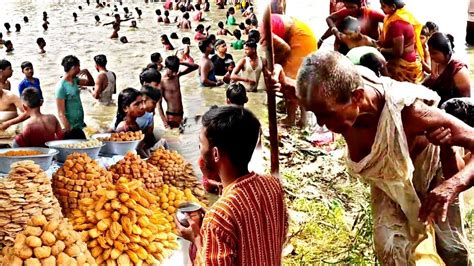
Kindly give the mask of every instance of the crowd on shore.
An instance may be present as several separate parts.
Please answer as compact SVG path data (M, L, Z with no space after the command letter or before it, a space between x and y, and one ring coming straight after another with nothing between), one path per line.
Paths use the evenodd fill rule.
M11 63L7 59L0 60L0 110L21 113L0 123L1 130L24 122L23 132L15 137L13 145L21 147L42 147L46 141L61 139L86 139L84 113L80 96L81 89L92 87L92 95L102 104L114 104L111 97L118 92L116 119L109 130L115 132L142 131L146 137L136 151L145 159L158 141L153 132L156 115L165 128L180 128L185 120L182 99L180 77L198 70L202 89L226 85L227 106L211 108L202 118L199 163L207 189L221 194L219 200L205 213L188 213L188 227L176 222L183 239L191 240L190 257L195 264L250 265L282 264L282 250L286 240L288 217L283 189L278 178L248 171L248 164L261 136L260 123L253 113L244 108L250 94L259 90L260 76L264 77L267 90L274 90L284 95L287 117L279 123L291 126L305 124L305 111L315 113L318 124L344 136L348 150L347 167L351 173L371 186L374 229L375 254L382 265L428 263L435 265L468 265L472 263L464 229L459 194L474 185L474 159L469 154L474 147L474 105L470 98L471 86L467 65L455 57L453 36L440 30L435 22L420 23L402 0L381 0L381 10L372 9L364 0L332 0L325 34L318 40L309 25L292 14L286 14L286 0L271 0L271 32L262 26L254 11L253 2L243 0L218 0L212 5L207 1L167 0L162 9L155 10L158 23L176 23L178 31L187 31L197 24L193 40L184 36L181 48L175 49L165 34L160 37L165 51L177 50L175 54L164 58L158 52L150 55L150 62L139 75L141 89L129 88L117 91L116 80L121 77L108 69L106 55L100 54L93 58L98 75L95 81L88 69L82 69L78 58L71 54L62 59L64 74L57 87L55 97L59 118L41 113L43 98L40 81L34 74L34 66L27 60L20 65L25 77L18 87L19 97L13 92L9 80L13 72ZM111 8L114 21L103 25L112 25L112 38L127 42L126 36L119 36L121 23L131 20L131 27L138 29L134 14L126 7L112 6L97 0L95 8ZM205 15L213 7L227 10L225 20L217 23L217 32L212 34ZM273 74L268 71L268 61L257 52L268 45L264 36L272 35L275 63ZM218 36L232 35L235 39L230 45L235 50L244 49L244 57L235 61L224 40ZM329 36L335 36L334 51L317 51ZM190 46L192 42L196 43L201 54L192 56ZM38 37L39 52L45 53L46 41ZM8 53L14 49L13 44L0 38ZM48 30L48 14L43 12L43 29ZM135 10L138 20L143 15L138 6ZM173 22L169 18L170 12L178 14ZM10 25L5 22L6 31L10 32ZM96 23L101 23L100 17L95 16ZM169 38L178 38L176 33Z

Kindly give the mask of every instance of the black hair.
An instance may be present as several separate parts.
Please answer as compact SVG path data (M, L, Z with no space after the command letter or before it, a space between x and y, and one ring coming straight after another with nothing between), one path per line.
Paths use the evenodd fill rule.
M198 46L200 51L205 54L206 50L212 42L209 37L204 40L199 42Z
M0 32L0 39L3 38L3 33Z
M429 35L429 29L426 25L422 25L424 26L422 27L420 35L424 36L429 37L430 33Z
M248 18L246 19L245 20L245 24L247 25L251 25L251 20L252 19Z
M101 54L94 56L94 60L97 65L102 67L106 67L107 63L107 59L105 55Z
M73 12L73 17L76 18L77 18L77 13L75 12Z
M429 21L425 23L425 25L428 29L431 32L435 32L439 31L439 28L437 24L431 21Z
M22 72L25 68L30 67L28 68L33 68L33 64L32 63L28 61L23 61L25 62L22 62L20 66L21 66Z
M135 10L136 9L137 14L139 17L143 14L141 9L138 9L136 6Z
M216 35L212 34L210 34L208 38L212 41L210 42L215 42L217 39Z
M115 125L115 129L118 125L118 124L124 120L126 116L125 111L124 112L125 107L130 106L138 97L144 95L139 91L133 88L127 88L122 91L119 94L118 98L117 111Z
M234 37L237 37L235 38L240 39L242 35L240 30L239 29L235 29L233 32Z
M126 14L130 13L129 12L129 11L128 7L124 7L123 9Z
M439 32L434 32L431 36L428 41L428 46L434 49L435 50L442 52L443 54L447 56L451 56L453 54L454 44L454 38L452 35Z
M390 6L394 6L398 9L404 8L405 4L404 0L380 0L385 4Z
M4 59L0 59L0 70L4 70L8 68L9 66L11 69L12 65L11 64L8 60Z
M82 10L82 6L78 6L78 9L81 10Z
M238 26L241 31L244 31L246 28L244 23L243 22L238 25L240 26Z
M45 31L48 29L48 24L47 23L43 23L43 25L42 26Z
M246 103L248 102L247 94L246 93L246 88L240 83L238 82L233 84L229 85L226 91L226 97L229 101L230 103L242 106Z
M180 61L178 57L176 56L168 56L165 61L165 67L175 72L178 72L179 70L180 65Z
M191 41L189 37L183 37L182 42L184 44L190 45L191 43Z
M167 17L169 16L169 11L167 10L164 11L164 16Z
M201 10L201 5L198 3L195 4L195 9L199 11Z
M179 39L179 38L176 32L174 32L170 34L170 38L173 39Z
M43 11L43 17L45 18L49 17L48 16L46 11Z
M43 39L45 38L39 37L36 41L37 45L44 44L47 42Z
M154 88L150 86L146 86L146 85L141 88L141 93L146 96L155 101L159 101L161 98L162 97L161 92L159 89Z
M230 17L229 16L229 15L234 14L235 14L235 8L234 7L230 7L227 12L226 14L226 18Z
M188 12L186 12L183 16L183 18L187 20L188 18L189 20L190 16Z
M7 21L5 24L4 22L4 26L8 31L11 27L11 26Z
M360 65L361 65L370 69L379 77L381 76L381 71L383 67L384 67L375 53L370 53L363 55L360 59Z
M197 32L198 32L205 29L204 25L202 24L198 24L198 25L195 30Z
M157 52L153 53L152 53L150 57L150 58L152 62L156 62L161 58L161 54Z
M29 20L27 16L24 16L23 19L24 22L27 23L29 22Z
M161 74L156 70L158 69L151 68L147 68L139 75L139 79L141 84L155 82L160 83L161 81Z
M75 66L80 65L80 61L79 60L76 56L72 55L68 55L63 58L61 64L63 66L64 70L64 72L68 72L69 71Z
M256 26L254 27L258 27L258 20L255 18L251 20L251 25Z
M443 103L440 108L445 110L447 113L452 115L461 120L465 123L471 127L474 127L474 101L468 97L463 98L453 98Z
M14 44L10 41L12 40L6 40L4 44L6 45L4 46L9 46Z
M128 38L127 40L126 36L122 36L120 39L121 42L124 43L128 43Z
M205 130L205 135L208 140L211 147L217 147L221 153L226 154L235 168L247 168L258 141L260 133L260 123L253 113L244 108L236 106L224 106L211 109L205 113L202 119L202 123Z
M98 23L100 20L100 19L99 15L95 15L95 19Z
M359 21L355 18L351 16L348 16L343 19L343 20L340 27L342 31L343 31L347 30L353 32L357 32L359 29L359 25L360 27Z
M221 21L218 22L218 27L221 29L225 28L224 27L224 23Z
M155 13L157 16L161 16L161 10L160 9L157 9L156 8Z
M21 25L17 23L16 25L15 23L16 32L20 32L21 28Z
M163 39L164 39L166 44L171 44L171 43L167 35L166 34L162 34L161 37Z
M256 49L257 47L257 42L256 42L252 39L250 39L245 42L245 46L249 47L250 48Z
M21 100L30 108L39 108L41 105L43 101L40 94L39 90L33 87L29 87L24 90L23 91L21 95Z
M362 4L361 2L363 1L359 0L343 0L342 2L344 3L355 4L359 6L360 8Z
M261 35L259 31L255 30L251 30L248 35L248 40L252 40L257 43L260 41L261 37Z
M187 11L187 8L183 5L182 5L179 10L183 13Z

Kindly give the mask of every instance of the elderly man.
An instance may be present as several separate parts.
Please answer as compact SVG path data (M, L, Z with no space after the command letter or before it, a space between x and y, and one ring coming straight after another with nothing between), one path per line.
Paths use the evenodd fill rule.
M459 132L471 128L461 121L436 108L440 98L433 92L422 86L394 81L388 78L380 78L366 68L354 65L345 57L335 52L324 52L308 56L304 61L298 75L297 84L301 104L316 115L318 124L343 135L347 143L348 151L347 165L350 172L371 185L372 206L373 210L375 252L383 265L408 265L414 263L431 263L429 265L469 265L469 255L462 228L462 220L458 204L451 204L447 221L426 225L418 220L421 202L432 186L444 181L440 160L439 147L429 143L425 134L441 127L450 128L451 132Z

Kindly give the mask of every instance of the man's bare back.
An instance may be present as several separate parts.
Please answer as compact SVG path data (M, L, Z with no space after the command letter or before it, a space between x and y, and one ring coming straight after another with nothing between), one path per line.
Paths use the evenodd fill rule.
M180 84L179 77L177 76L171 79L168 77L164 77L161 82L162 93L165 100L167 104L167 108L166 112L178 113L182 113L183 111L182 97L180 89Z
M24 128L24 130L29 129L30 132L56 132L56 130L59 126L59 122L57 118L53 115L43 115L39 117L33 117L33 116L29 119L28 119Z

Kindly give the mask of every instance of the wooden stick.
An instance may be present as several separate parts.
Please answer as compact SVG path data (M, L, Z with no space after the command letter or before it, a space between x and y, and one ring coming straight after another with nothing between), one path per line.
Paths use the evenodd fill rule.
M279 176L279 161L278 138L277 124L276 109L276 104L275 93L273 90L267 89L267 105L268 109L269 129L270 144L271 162L271 173L275 176ZM271 15L271 4L269 4L264 13L263 20L264 33L264 37L266 41L266 54L267 66L270 72L273 73L274 67L274 63L273 42L272 38ZM265 84L267 88L270 88L269 84Z

